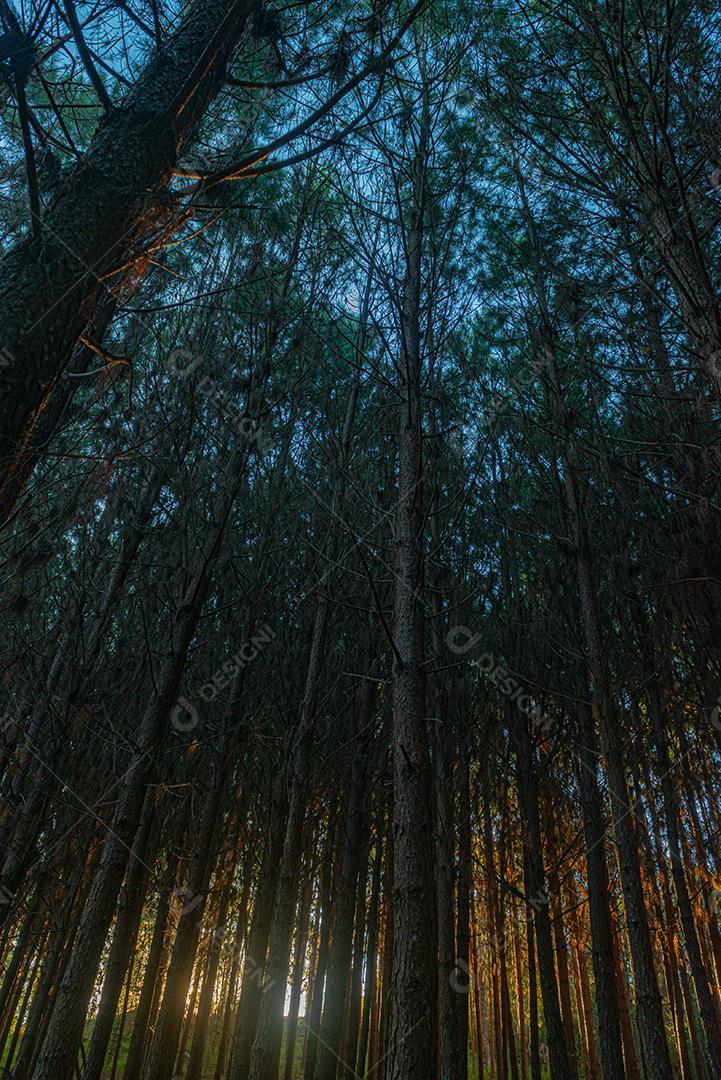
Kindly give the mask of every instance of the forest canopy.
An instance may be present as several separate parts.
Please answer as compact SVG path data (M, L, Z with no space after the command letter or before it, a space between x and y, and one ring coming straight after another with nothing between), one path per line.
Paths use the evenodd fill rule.
M228 0L0 0L0 906L0 1073L17 1080L718 1080L721 1068L721 489L721 5L680 0L331 0L326 4Z

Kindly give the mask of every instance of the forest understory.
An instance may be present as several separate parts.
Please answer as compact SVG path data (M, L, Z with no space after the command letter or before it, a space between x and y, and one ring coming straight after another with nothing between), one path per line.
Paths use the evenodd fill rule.
M708 0L328 0L0 0L0 1080L721 1080L721 5Z

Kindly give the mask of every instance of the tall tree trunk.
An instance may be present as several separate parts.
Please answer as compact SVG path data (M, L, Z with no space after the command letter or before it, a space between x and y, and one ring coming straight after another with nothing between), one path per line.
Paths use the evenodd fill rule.
M210 1015L221 953L221 948L230 897L230 883L226 883L219 902L215 926L211 929L208 947L208 957L203 978L203 983L199 998L197 1014L186 1076L186 1080L201 1080L203 1073L203 1063L208 1039Z
M370 901L368 915L368 932L366 956L366 972L363 993L362 1016L355 1067L356 1075L365 1076L369 1042L371 1016L375 999L380 907L381 877L383 862L384 810L380 810L376 830L375 851Z
M265 850L256 889L251 926L248 938L243 976L239 998L228 1074L229 1080L246 1080L263 992L263 977L270 932L286 827L287 806L284 779L279 773L274 784L270 822L270 840Z
M341 1053L341 1058L348 1063L352 1073L356 1072L355 1067L360 1031L363 977L365 957L367 922L366 916L371 832L370 820L367 820L365 829L356 889L356 905L354 923L354 936L352 966L349 986L347 1015Z
M534 921L531 905L527 905L526 912L526 920L529 980L529 1016L531 1080L541 1080L540 1045L538 1015L538 999L536 953ZM527 846L525 843L524 848L524 888L527 896L533 895Z
M223 815L221 808L230 772L230 755L227 748L219 765L204 807L195 842L187 885L184 892L185 902L181 910L162 1002L154 1036L144 1074L144 1080L169 1080L173 1075L186 1006L186 1001L191 982L201 926L206 905L208 887L217 855L217 843Z
M44 959L41 979L35 993L32 1008L23 1036L23 1040L13 1074L16 1080L24 1080L29 1073L33 1060L38 1048L37 1044L43 1028L52 991L61 968L63 953L72 934L68 935L68 928L77 913L77 902L79 895L82 903L83 879L88 868L88 852L92 844L93 836L91 833L84 846L66 896L60 921L50 939L49 947ZM95 860L90 858L90 870Z
M467 737L460 736L459 745L459 756L457 784L458 790L458 858L456 936L456 964L462 972L469 972L470 954L470 902L472 883L472 811L470 781L470 752ZM459 1048L458 1057L458 1080L468 1080L469 1007L471 995L461 993L456 995L457 999L456 1029Z
M317 947L311 992L309 987L309 1000L305 1023L307 1032L304 1069L305 1080L313 1080L318 1056L318 1038L321 1022L325 983L329 957L334 911L334 865L337 859L337 847L340 841L334 815L329 821L324 859L321 870L320 889L320 923L317 940Z
M293 1080L299 1013L302 993L306 951L309 935L309 919L312 896L312 878L309 872L308 877L301 894L296 925L296 943L293 961L293 972L288 1017L286 1040L286 1055L283 1073L284 1080Z
M623 730L610 686L606 657L604 652L593 577L591 552L579 491L580 479L573 436L567 436L561 449L565 506L574 551L580 611L592 696L592 723L602 731L615 832L620 852L620 866L633 966L639 1030L650 1080L671 1080L671 1066L660 995L654 966L647 912L645 907L637 841L632 815L629 811L629 797L623 750ZM556 342L534 221L517 158L515 167L533 259L535 291L541 325L539 344L544 358L549 398L549 411L561 431L573 431L573 421L563 394L556 352Z
M618 845L621 876L633 967L637 1009L637 1020L649 1080L672 1080L671 1065L662 1006L654 964L652 945L640 868L638 840L630 806L623 747L623 732L616 703L611 692L606 661L601 642L601 634L594 589L589 542L581 510L578 473L573 442L569 439L564 452L564 485L569 524L574 544L580 609L592 695L592 725L602 731L615 833ZM561 400L555 354L549 345L546 354L554 397L557 402Z
M561 1012L565 1031L570 1075L572 1080L578 1080L578 1069L574 1018L571 998L570 977L560 878L558 871L561 859L559 838L557 832L553 806L550 806L547 818L548 823L546 833L549 843L549 856L552 866L549 876L550 898L550 906Z
M525 1008L523 986L522 942L520 932L521 921L520 912L516 913L514 908L514 924L513 945L515 964L515 973L517 993L517 1009L519 1033L519 1052L521 1075L522 1080L528 1080L527 1042L526 1037Z
M586 542L577 529L578 515L576 511L574 524L578 567L580 599L594 695L593 712L603 732L614 823L619 850L621 874L633 967L637 1009L637 1020L650 1080L673 1080L661 1000L656 975L639 861L638 841L632 815L629 811L629 794L625 771L622 731L607 684L588 561L585 554ZM578 507L574 484L573 507Z
M438 924L438 991L440 1080L459 1080L459 1041L457 1029L457 991L454 974L457 965L454 893L455 831L453 804L452 765L450 759L450 750L455 738L449 728L447 702L443 696L437 706L439 713L436 723L433 758L433 769L436 815L435 860Z
M679 972L680 962L677 946L678 933L676 912L673 905L666 861L663 848L658 810L652 798L649 802L649 810L651 821L651 837L659 881L659 890L664 928L664 958L669 999L674 1025L680 1066L683 1080L694 1076L684 1016L684 1003ZM644 762L643 769L647 790L651 789L648 768Z
M697 927L685 874L683 854L681 848L681 829L677 794L667 736L663 721L660 701L652 702L654 734L658 755L658 763L667 833L672 875L684 938L684 943L697 998L710 1061L721 1065L721 1016L718 999L712 992L707 969L702 956Z
M316 603L303 696L296 730L292 740L289 761L290 787L289 808L277 891L269 940L265 988L260 1007L248 1074L249 1080L277 1080L283 1025L283 1015L290 958L292 925L295 909L297 879L302 855L303 829L309 792L310 760L330 604L327 587L320 592ZM343 514L347 482L346 465L351 445L359 392L361 368L358 364L347 404L345 421L335 465L332 506L334 518ZM334 568L340 537L339 530L333 530L327 542L328 565ZM362 318L360 332L361 339L365 331ZM231 1080L245 1080L240 1075Z
M552 1080L570 1080L565 1031L561 1015L555 969L549 902L543 858L543 848L538 797L538 783L526 716L510 704L513 711L512 728L516 754L517 790L527 837L527 865L526 902L533 907L541 992Z
M362 749L359 758L354 759L343 828L344 843L338 882L338 899L326 979L326 989L314 1080L335 1080L338 1069L352 960L354 919L356 907L356 889L366 812L365 783L365 769ZM364 701L361 712L360 731L364 730L372 714L374 699L374 685L369 679L364 682Z
M607 961L612 952L612 930L610 912L611 901L606 856L606 826L597 774L599 752L597 735L592 713L579 684L579 738L577 752L577 772L583 815L592 953L596 1008L598 1017L600 1056L604 1080L625 1080L620 1017L613 967Z
M249 845L244 859L242 877L242 886L230 970L228 975L226 999L222 1006L222 1019L213 1080L223 1080L227 1067L228 1047L231 1035L231 1027L234 1014L233 1006L235 998L242 949L248 935L248 905L250 893L253 858L253 848Z
M614 911L614 920L612 942L613 969L616 979L624 1054L624 1067L629 1080L640 1080L641 1073L634 1036L629 997L629 983L626 964L622 950L622 944L618 922Z
M142 986L135 1015L123 1076L123 1080L139 1080L145 1056L148 1038L148 1029L163 952L170 905L170 897L177 866L177 856L169 859L162 880L158 898L158 906L151 939L148 951Z
M396 530L397 559L393 635L395 653L393 669L394 870L393 913L394 924L390 1027L387 1036L387 1080L413 1080L422 1075L435 1076L437 1059L436 1030L437 1005L435 961L436 943L431 805L432 782L425 709L423 587L423 521L422 484L423 475L420 316L422 251L428 139L428 117L424 114L413 168L412 203L406 241L406 262L401 319L399 464Z

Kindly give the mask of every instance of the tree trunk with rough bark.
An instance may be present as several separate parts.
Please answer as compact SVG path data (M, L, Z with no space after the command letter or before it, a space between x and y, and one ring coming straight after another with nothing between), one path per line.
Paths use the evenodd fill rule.
M178 29L152 58L123 100L106 113L84 156L72 166L39 224L39 235L25 238L0 261L0 322L3 326L4 364L0 366L0 392L4 405L0 429L0 521L8 515L18 491L16 467L23 464L22 451L78 340L92 320L98 303L106 294L108 276L140 256L144 244L159 231L168 229L177 214L166 191L179 157L192 138L208 106L223 85L229 62L256 7L254 0L194 0Z
M420 329L421 276L428 141L428 117L424 114L412 172L412 205L406 239L406 265L401 306L400 400L398 497L396 521L397 560L393 631L395 653L393 669L393 759L394 793L393 849L393 955L392 984L383 988L390 997L390 1024L386 1036L386 1080L416 1080L420 1076L435 1076L437 1060L436 917L434 898L432 795L432 777L425 709L423 586L423 520L422 371Z

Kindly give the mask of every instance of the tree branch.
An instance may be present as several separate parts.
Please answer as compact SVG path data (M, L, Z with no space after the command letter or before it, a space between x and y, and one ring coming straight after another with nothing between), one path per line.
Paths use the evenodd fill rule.
M259 171L254 167L279 149L306 133L309 129L331 112L333 108L373 72L377 70L384 64L401 40L407 30L429 4L432 0L417 0L408 15L386 47L319 107L294 127L248 157L204 177L208 187L220 182L239 179L252 170L254 176Z
M92 84L104 108L109 112L112 108L112 103L104 84L95 66L89 49L86 43L75 9L73 0L64 0L63 7L68 24L72 32L73 38L84 66Z

